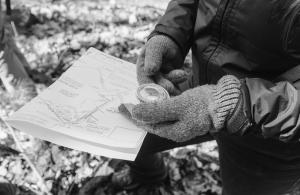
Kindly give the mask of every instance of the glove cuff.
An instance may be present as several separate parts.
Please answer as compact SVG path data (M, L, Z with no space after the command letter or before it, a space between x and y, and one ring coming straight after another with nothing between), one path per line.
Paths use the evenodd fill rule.
M230 119L237 104L241 94L241 89L240 91L241 85L240 80L231 75L228 75L224 76L219 80L217 84L212 87L212 102L210 103L209 110L210 110L215 129L218 131L224 127L225 126L225 122Z

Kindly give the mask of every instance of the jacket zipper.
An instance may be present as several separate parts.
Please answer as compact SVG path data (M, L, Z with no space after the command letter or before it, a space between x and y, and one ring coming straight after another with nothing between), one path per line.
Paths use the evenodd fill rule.
M207 60L206 66L205 68L206 76L205 74L206 79L206 83L210 82L208 80L208 67L211 61L211 60L219 47L221 42L223 30L224 17L227 10L228 5L230 0L226 0L225 5L223 9L224 10L219 10L222 11L220 20L218 21L216 21L216 26L218 23L218 32L217 36L216 40L217 38L217 43L214 49L211 54ZM216 15L218 15L217 13ZM215 38L214 36L213 38ZM214 41L213 39L212 41Z

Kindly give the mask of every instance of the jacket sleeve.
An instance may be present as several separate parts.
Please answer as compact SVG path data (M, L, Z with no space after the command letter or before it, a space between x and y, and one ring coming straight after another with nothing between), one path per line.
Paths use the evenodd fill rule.
M297 89L291 82L287 81L273 82L258 78L247 78L242 81L242 97L233 118L234 122L230 122L230 127L227 129L232 132L237 132L244 135L246 132L257 131L251 133L256 133L266 138L274 138L286 142L291 142L300 141L300 89ZM255 126L258 128L251 128L251 126Z
M280 75L275 79L280 82L273 82L258 78L246 78L243 82L242 93L243 107L240 116L244 116L245 119L237 117L241 120L236 120L239 126L232 129L239 129L239 132L243 134L247 131L254 131L260 135L267 138L274 138L286 142L300 142L300 64ZM296 62L300 62L300 16L294 22L291 29L289 31L284 47L286 54ZM257 128L248 128L253 125L257 126Z
M169 4L165 13L161 18L156 26L154 30L150 35L150 38L156 34L164 34L168 36L174 40L181 48L184 55L187 53L191 45L194 28L194 24L196 19L197 11L199 0L172 0Z

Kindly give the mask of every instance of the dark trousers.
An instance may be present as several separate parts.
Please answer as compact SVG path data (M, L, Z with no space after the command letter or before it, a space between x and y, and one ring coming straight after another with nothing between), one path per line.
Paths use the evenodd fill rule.
M161 156L159 152L183 146L195 144L207 141L213 140L213 137L209 135L204 136L195 138L187 142L178 143L158 136L148 133L145 138L138 155L134 162L129 163L131 167L131 171L134 177L145 183L154 182L161 179L167 174L164 163Z
M17 192L17 187L15 185L8 183L0 183L0 194L3 195L15 195Z
M209 135L198 137L186 142L178 143L154 135L148 134L135 161L131 163L132 174L138 179L144 182L149 182L162 177L166 172L165 166L160 155L157 152L163 151L177 147L194 144L216 139L219 149L221 175L223 187L223 195L275 195L283 194L297 187L296 183L300 178L300 143L284 143L274 140L261 138L254 135L247 135L243 136L231 135L224 130L213 137Z

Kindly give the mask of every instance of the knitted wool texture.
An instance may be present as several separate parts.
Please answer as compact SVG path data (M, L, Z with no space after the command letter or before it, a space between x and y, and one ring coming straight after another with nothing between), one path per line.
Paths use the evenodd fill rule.
M138 124L150 133L179 142L186 141L198 136L211 132L219 131L221 129L226 125L226 121L230 118L235 108L240 97L240 82L236 77L227 75L221 78L217 84L218 85L204 85L186 91L180 95L160 102L138 104L132 108L132 118L136 120Z
M178 94L174 85L174 84L179 83L185 81L188 75L184 70L180 69L183 65L183 58L180 49L177 44L173 41L168 36L162 35L156 35L151 38L146 44L142 50L138 58L137 63L137 79L140 84L152 83L156 83L160 85L166 89L170 94ZM163 75L162 71L163 70L168 73Z
M236 78L228 75L223 77L219 80L218 84L212 87L212 97L209 106L210 113L213 120L214 126L217 130L219 130L223 128L226 122L232 115L234 111L240 97L241 93L240 89L241 85L240 81Z

